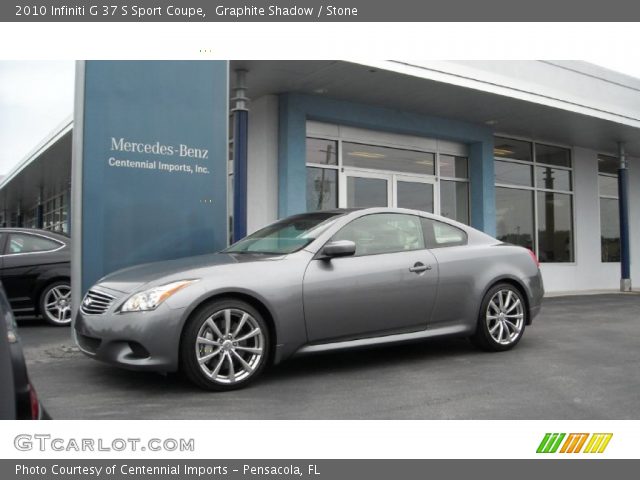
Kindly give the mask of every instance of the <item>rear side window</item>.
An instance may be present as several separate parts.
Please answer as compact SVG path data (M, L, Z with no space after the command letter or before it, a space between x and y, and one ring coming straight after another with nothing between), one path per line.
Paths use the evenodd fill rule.
M5 249L5 254L31 253L49 251L59 248L61 244L53 240L40 236L22 233L11 233Z
M357 218L345 226L331 240L350 240L356 244L356 256L380 254L414 250L425 248L422 230L417 216L401 214L371 214Z
M464 245L467 243L467 234L463 230L446 223L431 219L421 217L425 240L428 248L437 248Z

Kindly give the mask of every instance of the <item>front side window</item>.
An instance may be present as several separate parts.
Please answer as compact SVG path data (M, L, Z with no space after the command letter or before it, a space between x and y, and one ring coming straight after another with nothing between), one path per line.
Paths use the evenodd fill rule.
M353 241L356 246L356 256L360 256L416 250L426 248L419 218L413 215L395 214L371 214L356 219L344 227L334 236L331 240L346 240Z
M331 226L340 213L330 212L319 212L290 217L270 225L237 242L223 252L242 254L246 253L282 255L291 253L300 250L312 242L319 235Z
M603 155L598 155L598 162L599 197L600 211L600 224L601 262L620 262L620 237L619 214L618 183L618 178L617 171L619 162L617 158Z
M572 262L574 257L573 232L573 188L571 150L566 148L525 141L496 137L494 146L496 198L496 224L497 238L501 241L523 246L536 252L541 262Z
M9 240L5 249L7 254L32 253L50 251L59 248L61 244L53 240L43 237L29 234L19 233L10 233Z

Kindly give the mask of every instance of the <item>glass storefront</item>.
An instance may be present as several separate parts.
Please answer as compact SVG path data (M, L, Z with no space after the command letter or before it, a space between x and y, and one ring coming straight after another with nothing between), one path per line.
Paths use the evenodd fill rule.
M470 217L469 194L468 159L465 155L458 155L438 151L437 147L431 150L414 148L414 144L405 148L395 145L376 144L369 139L362 141L352 137L322 138L318 136L309 136L306 143L307 187L307 212L343 207L351 208L385 206L413 209L439 214L467 224ZM396 144L401 144L403 138L399 135Z
M45 201L43 205L43 229L53 231L68 233L68 223L67 218L68 214L67 203L67 193L63 192Z
M534 250L541 262L574 262L573 213L573 175L570 149L537 143L500 137L495 137L494 158L496 194L496 221L497 239L522 246Z
M338 192L337 187L338 171L325 168L307 167L307 211L315 211L335 209L338 205Z
M520 245L535 251L534 218L534 196L532 191L510 188L500 187L496 187L496 236L500 241Z

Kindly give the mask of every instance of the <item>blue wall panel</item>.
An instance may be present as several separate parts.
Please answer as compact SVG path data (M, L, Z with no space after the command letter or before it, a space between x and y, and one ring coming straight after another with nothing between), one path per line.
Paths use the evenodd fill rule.
M87 61L85 67L82 173L82 255L81 264L83 293L97 280L104 275L130 265L211 252L224 247L227 241L228 64L223 61ZM126 142L149 147L123 148ZM127 165L115 165L118 160Z

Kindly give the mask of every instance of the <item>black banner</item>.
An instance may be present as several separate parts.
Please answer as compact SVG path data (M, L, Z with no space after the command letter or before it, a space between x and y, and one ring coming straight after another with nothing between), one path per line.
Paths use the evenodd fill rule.
M632 478L636 476L640 460L581 460L577 459L513 460L291 460L119 460L0 460L0 477L4 480L31 479L99 480L162 479L190 479L195 480L220 478L239 480L262 478L332 480L353 479L388 480L462 479L467 478L501 480L511 480L515 477L521 480L538 480L542 478L578 478L582 480L609 478Z
M0 3L0 22L7 22L359 22L413 22L468 21L498 22L509 21L640 21L640 2L632 0L524 0L397 0L390 1L374 0L144 0L75 0L18 0Z

